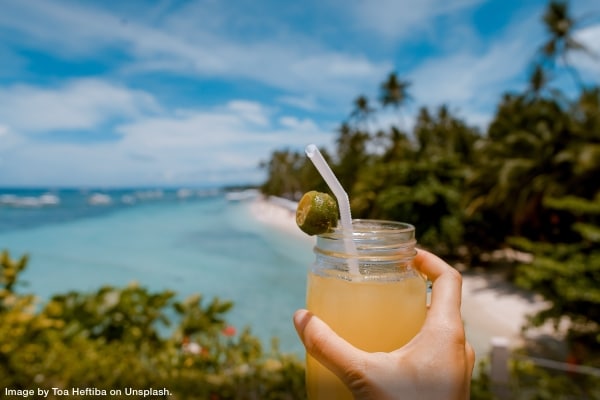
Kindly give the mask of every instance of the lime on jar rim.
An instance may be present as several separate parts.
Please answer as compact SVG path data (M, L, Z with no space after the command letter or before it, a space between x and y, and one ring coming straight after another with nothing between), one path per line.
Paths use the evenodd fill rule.
M309 191L303 195L297 206L296 215L296 222L300 229L309 235L317 235L329 232L337 226L339 213L337 203L333 197L326 193L315 191Z

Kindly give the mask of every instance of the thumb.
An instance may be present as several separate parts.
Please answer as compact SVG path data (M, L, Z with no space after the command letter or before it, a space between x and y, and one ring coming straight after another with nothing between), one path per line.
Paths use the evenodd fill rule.
M353 346L335 333L328 325L309 311L305 310L299 310L295 312L293 319L295 327L308 353L314 358L336 375L344 382L348 383L349 377L354 375L352 370L357 367L356 360L361 359L362 351Z

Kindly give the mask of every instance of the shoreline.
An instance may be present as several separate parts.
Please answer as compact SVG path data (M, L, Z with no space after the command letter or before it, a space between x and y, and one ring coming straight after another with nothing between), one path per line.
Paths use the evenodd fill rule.
M510 348L514 348L524 345L526 341L539 335L550 334L542 328L533 330L527 335L522 334L522 328L527 320L527 316L535 313L546 305L540 297L524 291L507 282L498 274L471 269L462 273L463 282L462 291L462 303L461 308L467 339L474 348L477 360L482 360L490 354L492 340L498 336L506 339ZM306 235L298 228L295 222L295 207L296 203L282 198L272 197L267 198L260 195L248 201L248 205L252 217L262 224L291 236L296 239L314 243L314 238Z

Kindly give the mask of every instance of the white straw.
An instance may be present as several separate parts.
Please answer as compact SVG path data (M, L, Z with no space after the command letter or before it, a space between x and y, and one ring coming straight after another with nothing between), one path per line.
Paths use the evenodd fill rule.
M353 234L352 221L349 198L339 181L323 157L317 146L313 144L309 144L304 151L315 166L327 184L334 194L337 200L340 213L342 228L344 232L344 244L347 252L352 256L357 254L356 248L352 239ZM349 262L350 273L354 275L359 275L359 270L356 258L350 257Z

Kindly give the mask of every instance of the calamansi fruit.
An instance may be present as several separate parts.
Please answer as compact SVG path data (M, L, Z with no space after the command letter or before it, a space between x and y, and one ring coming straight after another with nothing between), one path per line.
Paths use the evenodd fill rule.
M316 235L325 233L337 226L338 216L339 215L337 203L333 197L326 193L314 191L309 191L303 195L297 206L296 215L296 221L301 230L310 235Z

